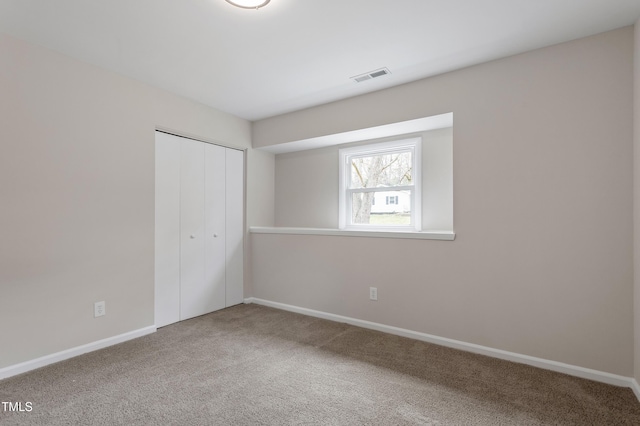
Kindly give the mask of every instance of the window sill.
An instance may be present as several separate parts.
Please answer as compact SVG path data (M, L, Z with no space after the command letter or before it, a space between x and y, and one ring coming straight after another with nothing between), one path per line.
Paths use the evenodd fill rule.
M253 226L249 228L249 233L262 234L278 234L301 235L347 236L352 237L392 238L401 239L422 239L452 241L455 239L455 233L451 231L424 231L420 232L402 231L372 231L346 230L323 228L307 228L285 227L257 227Z

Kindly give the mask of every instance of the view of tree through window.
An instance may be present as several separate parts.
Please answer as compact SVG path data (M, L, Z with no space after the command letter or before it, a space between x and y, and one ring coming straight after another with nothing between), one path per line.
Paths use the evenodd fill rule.
M351 157L351 168L350 185L352 200L352 224L411 225L411 188L406 188L413 185L412 176L412 151L406 151L402 152L397 151L385 154Z

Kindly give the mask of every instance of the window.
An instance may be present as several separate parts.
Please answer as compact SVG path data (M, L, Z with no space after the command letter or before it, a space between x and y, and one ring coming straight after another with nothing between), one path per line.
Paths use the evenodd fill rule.
M420 161L421 155L421 138L412 138L392 142L380 143L342 149L339 151L340 161L340 197L339 201L341 229L392 230L421 231Z
M398 196L390 196L392 197L386 196L386 203L387 205L392 204L398 204ZM375 198L374 199L375 201Z

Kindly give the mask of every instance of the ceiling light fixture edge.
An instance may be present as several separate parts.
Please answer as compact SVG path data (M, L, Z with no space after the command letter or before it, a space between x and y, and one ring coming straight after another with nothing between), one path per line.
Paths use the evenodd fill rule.
M271 0L225 0L230 4L237 7L245 9L258 9L268 4Z

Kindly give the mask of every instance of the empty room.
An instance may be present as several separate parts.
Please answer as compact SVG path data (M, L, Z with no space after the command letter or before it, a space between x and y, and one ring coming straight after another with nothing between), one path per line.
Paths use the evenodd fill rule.
M640 1L636 0L201 0L0 0L0 425L120 424L125 425L326 425L640 425Z

